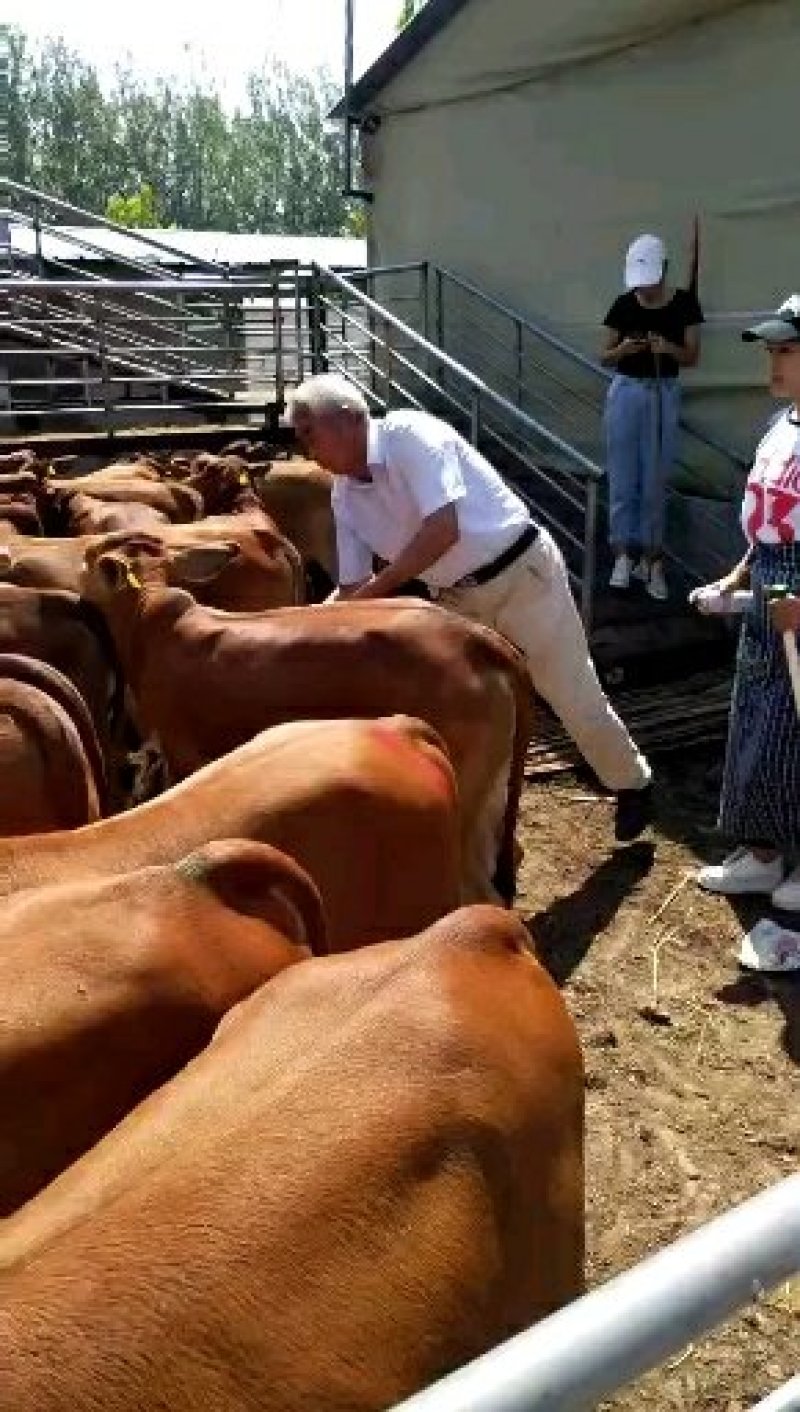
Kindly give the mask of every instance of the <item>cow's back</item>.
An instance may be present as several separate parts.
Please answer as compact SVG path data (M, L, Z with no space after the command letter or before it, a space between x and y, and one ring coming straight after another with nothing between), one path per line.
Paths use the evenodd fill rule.
M318 895L302 869L276 850L245 842L222 840L178 863L88 882L70 882L20 893L5 901L0 918L0 993L4 994L0 1058L0 1216L20 1206L95 1143L152 1090L168 1079L204 1047L224 1013L283 967L326 947L324 920Z
M102 811L103 779L97 775L98 755L90 760L75 721L63 704L41 686L3 674L0 657L0 835L38 834L81 827L100 819Z
M231 1014L210 1049L22 1213L15 1232L21 1254L27 1227L28 1263L8 1277L3 1332L10 1402L18 1411L83 1405L89 1386L106 1412L125 1412L146 1404L237 1412L379 1412L582 1292L582 1075L577 1040L558 993L527 952L521 923L492 909L468 909L416 939L295 967Z
M459 904L458 802L452 769L436 735L420 722L388 717L384 720L303 721L268 731L150 802L76 832L32 839L0 839L0 896L53 881L106 876L177 859L216 837L241 837L271 844L300 861L321 891L329 920L331 948L338 949L368 940L414 932Z

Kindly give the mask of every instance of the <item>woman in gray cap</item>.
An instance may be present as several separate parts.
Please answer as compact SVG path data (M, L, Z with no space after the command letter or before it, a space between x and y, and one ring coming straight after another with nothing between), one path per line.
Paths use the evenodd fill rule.
M770 391L790 404L773 422L758 447L745 490L741 520L749 549L735 569L713 588L724 594L750 587L753 594L752 607L746 612L737 662L719 817L720 832L739 845L720 865L702 868L698 881L707 890L725 895L769 893L776 908L800 912L800 866L785 874L786 865L800 853L800 724L781 634L800 630L800 295L793 295L768 319L745 331L743 339L763 342L770 358ZM768 590L777 584L789 588L790 596L770 604Z

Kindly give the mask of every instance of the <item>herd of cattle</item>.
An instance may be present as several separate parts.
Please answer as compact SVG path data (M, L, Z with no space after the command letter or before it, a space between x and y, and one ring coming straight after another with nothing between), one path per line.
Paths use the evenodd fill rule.
M270 1412L380 1412L578 1295L583 1281L583 1074L575 1028L513 911L517 813L535 712L523 659L501 636L418 599L320 603L336 572L330 477L308 461L266 460L263 448L237 442L221 454L147 454L89 471L22 451L0 457L0 1084L0 1406L19 1412Z

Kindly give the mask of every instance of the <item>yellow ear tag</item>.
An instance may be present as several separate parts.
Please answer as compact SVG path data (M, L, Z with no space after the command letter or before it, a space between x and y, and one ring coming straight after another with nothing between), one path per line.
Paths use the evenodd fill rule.
M128 585L132 588L137 590L141 589L142 585L140 580L129 565L126 565L126 578Z
M246 473L240 473L238 479L240 485L245 486L249 483L248 477Z

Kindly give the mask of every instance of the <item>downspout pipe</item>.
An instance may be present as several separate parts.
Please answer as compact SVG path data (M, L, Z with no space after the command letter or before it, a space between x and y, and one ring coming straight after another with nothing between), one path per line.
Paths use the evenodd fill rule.
M354 118L351 112L351 100L353 81L354 0L345 0L344 92L345 126L344 185L343 194L346 198L357 199L372 202L373 198L372 192L353 186L353 133L360 125L358 119Z

